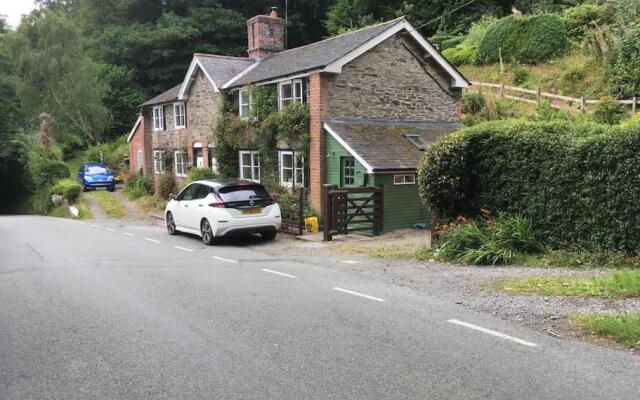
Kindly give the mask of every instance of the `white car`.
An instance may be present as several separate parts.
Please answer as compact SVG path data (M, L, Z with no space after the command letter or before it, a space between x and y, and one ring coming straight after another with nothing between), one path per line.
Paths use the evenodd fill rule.
M281 214L279 206L260 183L249 181L223 181L201 180L190 183L176 196L169 201L165 208L165 221L168 233L172 235L183 232L199 235L205 244L209 245L214 244L216 238L235 234L250 233L260 233L264 240L273 240L281 226Z

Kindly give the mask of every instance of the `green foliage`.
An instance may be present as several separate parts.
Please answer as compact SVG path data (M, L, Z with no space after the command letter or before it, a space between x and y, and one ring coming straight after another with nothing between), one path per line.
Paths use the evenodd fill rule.
M523 85L527 81L529 77L529 73L528 69L524 66L518 63L513 63L510 65L510 69L513 76L513 82L517 85Z
M437 251L437 257L445 261L453 261L467 264L484 265L509 264L522 254L538 253L543 249L535 238L529 222L519 217L503 218L495 221L487 220L464 222L449 229L442 235L439 247Z
M104 164L116 173L126 170L125 160L129 155L128 143L126 141L126 137L121 136L112 142L103 143L99 145L88 148L85 154L86 162L101 162L100 152L102 152Z
M561 15L563 21L567 30L573 39L579 39L583 37L586 32L594 28L594 23L601 26L612 21L613 14L613 9L609 5L587 2L565 9Z
M465 36L463 41L451 48L447 48L443 51L443 55L454 65L472 64L476 62L477 53L481 42L484 37L487 30L496 20L493 16L483 16L481 19L473 23L469 29L469 33Z
M146 195L148 196L143 196L135 200L134 205L137 209L143 212L158 211L163 211L167 203L167 200L156 196L152 196Z
M441 41L441 50L444 50L458 46L466 40L466 36L453 36Z
M481 93L465 93L462 98L462 112L466 114L477 114L481 112L486 106L486 101L484 97Z
M102 207L106 214L110 218L123 218L127 216L127 211L123 204L118 200L113 193L105 191L97 191L91 193L91 194L99 205Z
M512 61L528 64L540 64L561 56L569 50L569 44L568 35L561 18L552 14L542 14L533 16L509 16L496 21L488 28L480 44L476 60L480 63L488 63L497 62L501 55L503 60Z
M172 173L164 173L159 176L157 180L156 187L157 196L162 199L168 199L170 194L177 194L178 190L176 182L174 177ZM191 172L196 169L192 169L189 173L189 182L191 182Z
M640 129L636 126L625 129L578 121L535 122L518 120L509 120L483 124L462 130L440 141L426 150L419 172L420 191L425 203L438 217L446 221L461 215L474 216L483 208L501 213L521 215L531 221L535 236L544 244L553 248L636 253L640 250L640 205L636 200L640 194L640 166L637 162L637 149L640 144Z
M455 47L445 49L442 53L443 55L452 65L457 66L467 64L471 64L475 62L475 58L477 50L463 43Z
M219 175L215 172L208 168L193 168L188 171L187 180L188 182L192 182L197 180L201 180L216 179Z
M137 174L130 177L126 181L124 187L124 192L130 200L134 200L140 197L153 194L152 181L150 177L139 174Z
M64 178L68 178L69 174L66 164L62 161L60 151L57 147L53 146L49 149L41 145L35 145L29 152L29 164L31 180L36 188L51 187L57 181Z
M623 104L617 102L611 97L605 97L596 105L593 111L594 121L605 124L614 125L619 123L627 113L627 107Z
M462 100L463 104L463 115L462 120L465 125L472 126L485 121L491 121L515 117L517 114L515 101L498 99L493 96L486 97L479 93L469 93L464 95Z
M640 349L640 313L632 313L630 314L604 315L584 315L573 317L589 331L594 334L611 339L617 342L636 349Z
M70 179L61 179L53 185L51 189L51 193L63 196L68 204L75 204L79 198L82 192L82 188L80 184L74 180Z
M615 29L613 35L610 52L606 55L607 67L612 86L613 92L625 97L639 96L640 92L640 24L636 22L632 25Z

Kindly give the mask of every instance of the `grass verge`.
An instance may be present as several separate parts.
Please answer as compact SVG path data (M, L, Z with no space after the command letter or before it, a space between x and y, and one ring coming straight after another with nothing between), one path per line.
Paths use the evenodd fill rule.
M620 252L605 252L601 253L581 252L574 252L560 250L556 251L547 251L542 254L525 256L517 260L518 264L531 267L565 267L569 268L592 267L601 267L621 269L640 269L640 257L630 255Z
M640 270L621 270L598 277L577 277L573 276L553 277L508 278L495 281L493 287L513 294L533 294L549 296L566 296L608 298L631 298L640 297Z
M78 216L74 218L69 210L69 207L66 205L55 206L49 213L50 216L61 218L71 218L78 219L82 220L93 219L93 215L90 209L84 200L80 199L78 203L73 205L78 209Z
M104 210L108 217L113 218L123 218L127 216L127 212L124 206L111 192L103 191L97 191L92 193L94 198Z
M163 211L166 205L167 201L155 196L146 195L138 198L133 202L135 207L142 212L146 213L153 211Z
M606 315L598 315L594 314L588 315L581 315L573 316L572 319L582 326L585 330L592 334L606 338L630 347L636 349L640 349L640 313L634 313L630 314Z
M382 259L394 259L417 260L428 261L434 259L434 254L431 249L424 245L417 245L414 243L388 244L374 244L352 243L338 245L336 249L343 254L366 255L373 258Z

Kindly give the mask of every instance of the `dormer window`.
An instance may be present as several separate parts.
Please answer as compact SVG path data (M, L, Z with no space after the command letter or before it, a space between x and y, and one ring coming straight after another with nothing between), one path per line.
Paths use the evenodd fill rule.
M239 90L239 114L240 118L246 119L250 116L251 104L251 97L249 92L247 89Z
M175 129L182 129L186 128L185 106L184 102L178 102L173 104L174 110L174 125Z
M164 130L164 117L163 106L157 106L153 107L153 130L155 131L159 131Z
M426 150L428 146L424 141L420 135L416 134L409 134L405 135L405 138L418 149L422 151Z
M293 80L285 81L280 83L278 87L278 109L281 110L287 105L293 101L303 102L303 84L301 79L295 79Z

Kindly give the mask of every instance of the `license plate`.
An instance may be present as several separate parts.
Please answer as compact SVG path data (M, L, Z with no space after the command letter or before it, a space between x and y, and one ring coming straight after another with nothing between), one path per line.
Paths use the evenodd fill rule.
M242 215L251 215L258 214L262 213L263 208L256 208L252 209L242 209L241 212Z

